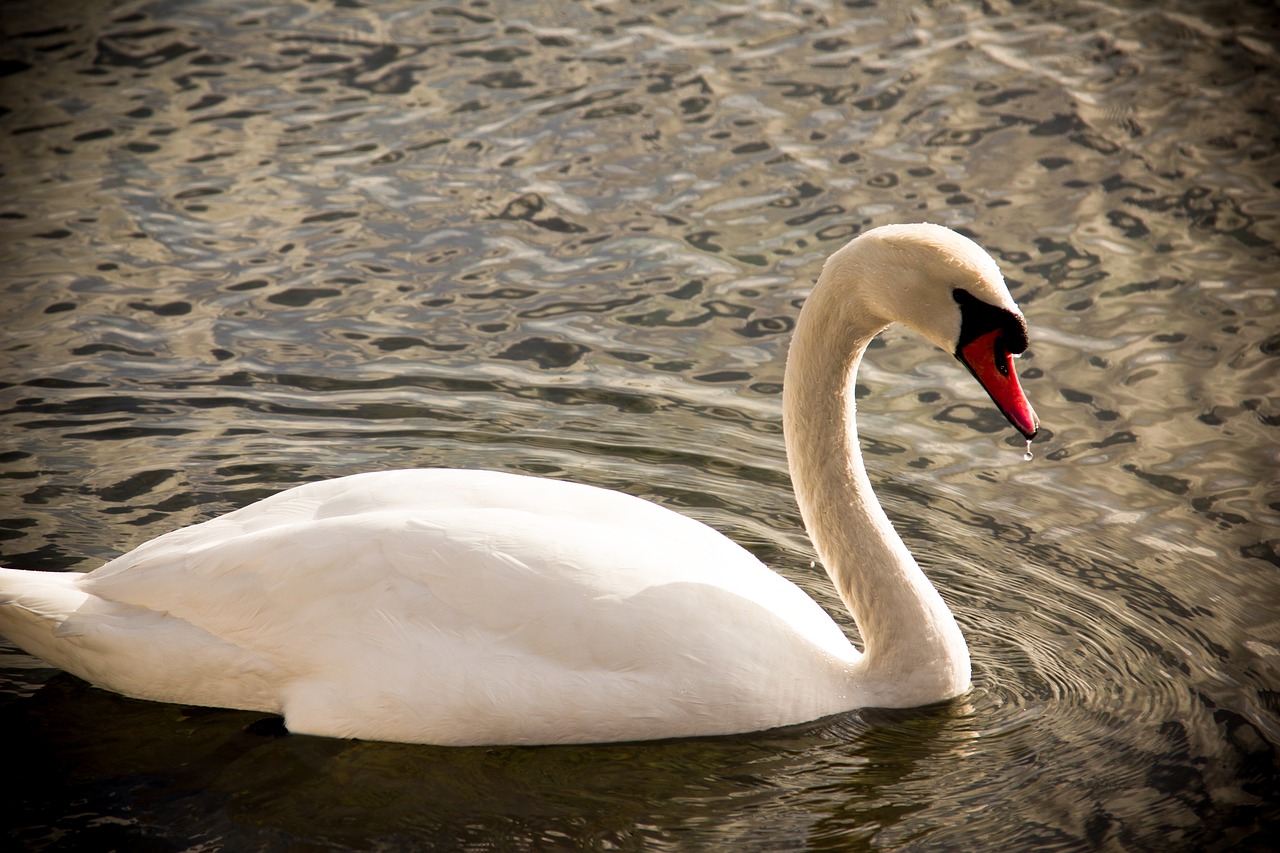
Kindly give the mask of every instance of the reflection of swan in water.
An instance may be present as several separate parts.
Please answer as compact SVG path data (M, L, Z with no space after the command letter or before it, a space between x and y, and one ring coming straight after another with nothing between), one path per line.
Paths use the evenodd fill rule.
M858 838L872 825L880 837L897 837L949 799L920 796L919 807L885 808L938 776L939 766L973 768L957 758L979 721L964 698L937 711L861 711L748 737L681 739L649 743L642 751L627 743L547 750L402 748L399 744L281 737L278 721L255 714L131 701L47 669L27 672L21 677L47 683L33 694L0 707L0 722L21 735L42 759L22 772L20 796L4 815L6 829L23 837L46 838L53 827L65 849L103 849L105 837L121 849L190 846L192 837L215 826L223 850L265 848L264 839L289 839L298 847L367 848L369 838L394 837L400 847L412 849L542 849L549 838L606 839L625 849L653 847L656 839L678 841L680 849L751 849L765 831L769 849L803 849L817 837ZM805 809L790 807L776 796L778 788L806 791ZM748 817L725 822L723 814L743 815L746 802ZM869 773L831 771L868 766ZM352 821L352 803L358 803L359 819Z
M1013 373L1011 355L1027 347L1026 326L990 257L968 239L935 225L876 228L831 256L799 318L784 381L784 422L793 481L806 526L866 644L859 653L816 603L738 546L700 523L636 498L583 485L484 471L412 470L370 473L300 486L213 520L159 537L87 575L0 570L0 630L24 649L95 684L138 698L276 712L294 732L443 744L594 742L743 732L800 722L859 706L916 706L957 696L969 688L969 652L950 612L897 536L871 490L854 433L854 374L866 345L887 324L899 320L964 361L1016 428L1030 438L1038 425Z

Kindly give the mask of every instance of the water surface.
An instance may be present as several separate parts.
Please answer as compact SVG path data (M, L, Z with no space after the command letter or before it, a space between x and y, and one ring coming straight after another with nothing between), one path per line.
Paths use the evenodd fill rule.
M0 643L0 717L10 743L0 821L23 849L1062 849L1265 849L1280 824L1280 444L1278 156L1280 35L1265 3L942 3L200 2L161 2L20 4L0 15L0 276L6 320L0 338L0 533L4 565L86 571L142 541L305 481L374 469L433 465L494 468L579 480L642 495L716 526L802 586L852 631L799 526L779 434L782 364L794 317L827 254L873 225L926 219L963 230L995 254L1032 327L1032 347L1018 367L1045 428L1026 464L1021 442L954 360L895 328L871 352L860 381L863 442L882 503L957 615L974 652L975 688L963 701L918 711L861 711L783 731L728 738L571 748L446 749L285 736L263 715L137 702L95 690Z

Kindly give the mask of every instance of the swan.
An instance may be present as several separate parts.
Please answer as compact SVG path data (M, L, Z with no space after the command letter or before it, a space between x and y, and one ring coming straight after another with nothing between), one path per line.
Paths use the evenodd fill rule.
M974 242L940 225L916 224L875 227L831 255L800 313L786 364L782 402L786 452L802 519L835 588L855 621L864 647L859 651L817 603L735 543L703 524L639 498L581 484L482 470L388 470L305 484L205 522L162 535L86 574L0 569L0 632L29 653L94 685L139 699L277 713L292 733L446 745L590 743L743 733L805 722L860 707L908 707L948 700L970 689L970 656L957 622L902 542L874 495L858 448L853 380L866 346L888 324L899 321L959 358L1028 442L1039 427L1010 361L1028 346L1027 326L993 259Z

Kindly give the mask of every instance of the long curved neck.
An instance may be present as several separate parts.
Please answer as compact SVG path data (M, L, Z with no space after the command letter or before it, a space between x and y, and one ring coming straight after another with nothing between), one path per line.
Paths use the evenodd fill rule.
M805 525L831 579L858 626L864 648L857 678L870 691L865 703L890 707L923 704L956 696L968 688L971 679L968 649L952 614L912 557L878 502L866 473L856 433L854 380L868 342L888 324L852 307L854 294L826 270L800 313L786 367L784 386L784 431L793 485Z

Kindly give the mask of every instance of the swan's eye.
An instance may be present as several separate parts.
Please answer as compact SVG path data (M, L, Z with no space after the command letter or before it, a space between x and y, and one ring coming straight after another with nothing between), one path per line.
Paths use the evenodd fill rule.
M1002 364L1004 354L1016 355L1025 351L1029 343L1028 333L1025 321L1021 316L1002 307L992 305L974 296L964 289L956 286L952 291L953 298L960 308L961 318L961 329L957 344L957 353L974 340L996 331L1001 332L999 345Z

